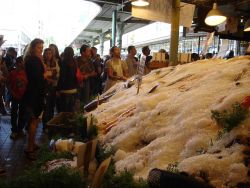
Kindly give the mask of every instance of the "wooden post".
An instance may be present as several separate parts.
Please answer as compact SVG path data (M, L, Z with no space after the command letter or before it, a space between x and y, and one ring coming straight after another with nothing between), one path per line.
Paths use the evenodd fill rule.
M170 50L170 65L173 66L178 64L178 52L179 34L179 27L180 9L180 0L172 0L172 7L171 24L171 33Z

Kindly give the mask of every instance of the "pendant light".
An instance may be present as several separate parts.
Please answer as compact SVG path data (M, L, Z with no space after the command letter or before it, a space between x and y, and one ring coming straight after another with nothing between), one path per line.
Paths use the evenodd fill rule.
M213 5L213 9L209 11L209 12L206 17L205 22L206 24L210 26L214 26L218 25L222 23L227 19L220 10L217 9L217 3L214 3Z
M133 0L131 4L135 6L143 7L144 6L148 6L149 4L150 3L145 0L135 0L134 2Z
M249 18L245 24L244 28L244 32L246 32L250 31L250 20Z

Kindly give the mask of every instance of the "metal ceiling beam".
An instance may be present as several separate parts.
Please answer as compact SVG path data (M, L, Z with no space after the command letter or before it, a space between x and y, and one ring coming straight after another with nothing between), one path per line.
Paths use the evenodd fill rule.
M104 4L109 5L110 5L114 7L118 10L122 9L124 6L125 5L116 1L118 0L86 0L88 1L96 3L100 5L101 6L106 5Z
M90 40L94 37L92 36L87 36L81 35L76 38L80 40L85 39Z
M98 17L98 16L94 18L94 20L101 21L106 21L111 22L112 20L112 18L106 17Z
M123 23L130 23L143 24L149 24L150 22L151 21L143 20L128 20Z
M99 21L103 21L112 22L112 18L108 17L102 17L98 16L94 18L94 20ZM119 22L120 20L118 17L117 21Z
M123 22L128 23L134 23L143 24L147 24L151 21L143 20L131 20L132 16L130 16L123 21ZM103 21L112 22L112 18L104 17L97 17L93 20L99 21ZM121 20L119 19L117 19L117 22L121 22ZM91 32L93 31L89 31L87 32ZM85 31L87 31L86 29Z
M117 6L122 4L118 3L114 2L116 1L111 2L113 1L98 0L86 0L88 1L98 3L100 3L112 5L117 5Z
M86 29L83 31L87 32L91 32L100 34L101 32L102 34L102 29Z

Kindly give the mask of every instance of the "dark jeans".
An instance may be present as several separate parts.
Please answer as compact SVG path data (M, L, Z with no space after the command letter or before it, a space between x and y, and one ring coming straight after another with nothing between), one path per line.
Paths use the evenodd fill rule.
M42 119L43 123L43 127L44 129L48 121L52 119L54 116L54 111L56 103L56 88L54 87L50 87L47 94L45 98L45 105L43 114Z
M90 79L85 80L83 82L83 86L78 88L78 97L81 102L85 104L88 104L90 101L90 92L91 94L90 89Z
M61 93L60 98L60 111L63 112L74 112L75 110L75 104L76 98L76 94L67 94Z
M97 96L97 95L102 93L102 84L101 79L99 75L97 75L97 76L90 79L90 96Z
M12 99L11 110L11 127L12 125L11 131L17 133L22 131L25 125L26 121L25 109L25 105L21 102L14 99Z

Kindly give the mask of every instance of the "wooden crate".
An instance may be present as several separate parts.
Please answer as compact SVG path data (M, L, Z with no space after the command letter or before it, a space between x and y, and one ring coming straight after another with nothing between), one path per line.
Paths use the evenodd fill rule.
M151 61L149 65L149 68L152 70L161 68L166 67L168 66L168 62L166 61Z
M71 121L72 118L73 120L74 114L75 113L66 112L62 112L58 114L48 122L47 121L46 127L48 130L48 136L51 137L58 134L63 136L67 136L71 133L75 133L77 132L77 128L74 121Z

